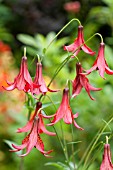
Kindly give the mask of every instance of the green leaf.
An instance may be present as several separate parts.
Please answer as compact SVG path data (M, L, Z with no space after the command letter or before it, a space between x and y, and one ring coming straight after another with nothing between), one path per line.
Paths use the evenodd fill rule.
M74 144L82 142L83 141L78 141L74 142L69 142L66 144Z
M61 162L49 162L44 165L48 166L49 165L54 166L60 169L65 170L70 170L70 167L65 164ZM71 168L72 168L72 167L71 166Z
M111 7L112 5L113 7L113 1L111 0L102 0L103 2L107 4L107 5Z
M44 104L43 103L42 108L46 108L54 104L50 102L49 102ZM60 103L60 101L56 101L58 102L54 102L55 105Z
M46 166L52 166L56 167L60 169L63 169L63 167L57 163L55 162L49 162L44 165Z
M37 48L38 48L38 47L35 40L32 36L25 34L18 34L17 36L18 40L27 45L33 46Z

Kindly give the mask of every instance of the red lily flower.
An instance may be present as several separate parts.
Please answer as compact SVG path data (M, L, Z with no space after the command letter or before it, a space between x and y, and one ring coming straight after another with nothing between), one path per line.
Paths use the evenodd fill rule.
M89 81L87 77L83 74L82 73L83 69L81 65L81 63L77 63L76 66L76 74L77 74L75 78L72 82L73 89L72 93L72 97L76 97L81 91L83 87L84 87L89 96L93 101L95 99L91 96L90 91L97 91L101 90L101 88L97 88L93 87L90 83L89 85Z
M113 165L111 161L111 156L110 145L109 144L105 144L104 147L104 151L102 163L100 167L100 170L113 170Z
M69 104L69 89L67 88L66 87L63 91L63 96L62 101L57 111L54 115L52 115L54 118L50 124L47 125L51 125L50 126L55 124L61 119L63 119L66 124L70 124L74 123L74 126L79 129L82 130L84 129L82 128L75 122L74 118L77 118L78 117L78 113L77 113L73 115L72 111Z
M22 145L18 146L17 146L13 144L11 145L16 149L14 150L10 150L13 152L17 152L24 149L25 147L26 149L27 150L25 154L19 155L23 157L24 156L28 155L33 148L34 147L36 147L44 156L48 156L48 154L52 152L52 150L48 151L44 151L44 145L42 139L40 137L38 130L38 118L35 117L32 128L30 132L24 139L22 142Z
M72 42L72 44L68 46L64 46L64 50L66 50L70 52L71 52L75 53L73 55L75 56L79 53L81 49L86 53L91 54L89 55L93 55L96 53L94 52L85 44L84 45L85 40L84 42L83 30L83 26L81 24L78 28L78 35L74 42L73 44Z
M100 43L100 46L96 61L94 63L92 67L93 68L91 68L88 70L86 70L86 73L89 74L94 70L99 70L99 73L102 78L104 78L104 72L105 72L110 75L112 75L113 74L113 70L112 70L109 68L104 56L104 52L105 44L104 43Z
M46 117L42 115L41 110L40 110L42 106L42 103L41 102L37 102L37 106L36 107L35 112L32 117L23 128L20 128L16 131L19 133L23 132L27 132L31 130L32 128L35 117L38 115L38 120L39 118L38 123L38 132L40 133L44 133L52 136L57 135L55 133L51 132L50 132L45 128L43 120L43 117Z
M44 151L44 146L43 142L40 137L40 133L45 133L49 135L56 135L55 133L47 131L45 128L42 117L43 117L40 110L38 109L40 109L42 105L39 101L37 104L37 106L35 112L33 116L27 124L22 128L18 129L17 133L18 132L26 132L30 131L30 133L26 136L22 142L22 145L18 146L17 146L13 144L11 145L16 149L14 150L10 150L13 152L17 152L24 149L25 147L26 149L27 150L25 154L20 155L20 156L24 156L28 155L33 148L34 147L35 147L43 154L45 155L43 156L48 156L52 151L53 150L48 151ZM39 112L37 116L37 114L38 110Z
M4 87L5 90L10 91L15 89L16 88L19 90L25 90L23 91L27 92L31 91L32 93L33 87L33 83L30 75L28 71L27 64L27 57L25 56L22 57L21 65L19 73L16 78L15 78L13 83L11 83L7 81L8 86L9 85L8 87Z
M34 86L33 93L38 95L39 94L41 93L45 95L46 93L46 92L50 91L51 92L56 92L59 90L52 90L47 87L43 78L42 73L42 64L41 63L37 63L36 72L36 73L33 83L35 87L36 85L36 87L40 85L40 87L39 88L35 88Z

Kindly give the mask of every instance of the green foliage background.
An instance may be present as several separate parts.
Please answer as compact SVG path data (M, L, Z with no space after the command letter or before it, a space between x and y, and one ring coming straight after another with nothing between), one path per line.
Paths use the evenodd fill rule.
M41 55L43 50L50 42L56 34L55 32L50 32L46 35L36 32L31 34L27 32L19 32L15 39L11 29L7 29L7 23L14 21L15 23L18 18L16 15L15 17L11 14L11 10L8 5L7 1L1 1L2 6L0 6L0 16L2 13L2 18L0 22L0 39L10 44L12 48L14 56L16 60L16 67L19 67L20 62L23 51L23 47L26 46L27 50L28 61L29 69L31 73L32 77L34 77L35 71L35 66L38 54L43 58L43 75L46 77L52 78L55 70L60 64L68 55L63 49L63 45L72 43L75 38L77 34L77 27L76 23L69 26L53 43L49 48L45 56ZM71 107L74 113L79 112L79 116L76 120L79 125L85 129L84 131L80 131L74 128L74 139L77 143L74 144L75 154L75 161L78 166L86 150L95 136L99 130L107 124L108 120L112 117L113 113L112 109L113 103L113 76L109 76L105 74L106 80L103 80L98 74L98 72L94 72L88 76L90 83L96 87L101 87L103 90L99 92L92 93L93 97L95 97L97 101L91 101L84 89L82 92L76 99L72 99L71 103ZM103 0L98 6L94 6L93 1L87 1L87 3L93 2L91 9L87 9L88 12L86 16L83 15L86 7L81 7L79 14L66 14L67 20L72 19L73 16L79 18L86 17L83 21L84 31L84 35L85 41L96 32L102 33L105 43L106 43L105 54L107 62L110 68L113 69L113 48L112 50L113 42L113 22L112 18L113 12L113 2L109 0ZM4 170L8 169L9 170L13 168L15 170L19 169L21 159L14 153L13 154L8 151L9 147L8 141L3 142L5 138L10 141L15 141L15 143L21 144L21 140L23 139L24 135L14 133L18 127L22 127L26 122L27 110L23 103L22 111L20 114L8 113L14 121L9 127L7 133L4 133L4 126L5 118L1 113L0 118L1 118L0 133L0 149L2 152L4 159L1 159L0 164L0 169ZM32 170L30 169L39 170L43 169L52 170L60 169L65 170L71 170L63 164L66 164L64 155L61 147L57 138L58 137L54 137L42 136L45 142L45 146L46 150L53 148L53 158L46 158L42 155L34 148L30 154L24 159L24 170ZM75 69L76 59L71 59L67 64L61 71L57 76L53 83L53 87L64 89L67 79L73 80L76 74ZM91 154L88 160L89 166L88 170L98 170L101 163L103 150L103 144L101 144L95 148ZM89 69L93 63L96 56L92 57L82 52L77 56L85 69ZM109 141L111 145L112 154L113 152L112 131L113 127L113 123L110 123L100 137L98 143L103 141L105 144L105 138L106 134L111 135L111 139ZM95 37L87 43L97 54L99 46L100 41L99 37ZM71 126L63 124L63 129L67 143L71 142L72 138L71 133ZM56 94L48 94L56 104L57 109L60 103L62 95L62 90ZM49 114L54 114L56 109L51 105L47 107L46 106L45 111ZM61 127L60 123L55 125L55 126L62 141L63 141ZM72 163L71 154L72 156L71 144L67 145L70 158L70 163ZM79 168L81 170L86 170L83 167L85 160L85 158ZM50 103L50 101L46 97L43 104ZM54 166L46 166L44 165L49 162L55 162L53 163L48 163ZM54 131L53 127L48 127L49 131ZM1 98L4 98L4 93L1 93ZM85 3L85 1L80 1L81 5ZM91 159L94 157L94 160ZM72 167L73 170L73 164Z

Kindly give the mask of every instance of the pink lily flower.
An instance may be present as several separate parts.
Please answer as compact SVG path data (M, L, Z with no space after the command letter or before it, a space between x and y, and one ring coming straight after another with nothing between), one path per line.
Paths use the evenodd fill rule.
M49 91L52 92L56 92L59 90L51 90L51 89L47 87L42 75L42 64L41 63L37 63L36 72L36 73L33 83L35 87L36 86L36 89L34 86L33 92L35 94L39 95L41 92L43 95L47 94L45 93ZM39 87L38 89L37 87L38 85Z
M41 102L37 102L36 108L34 113L32 117L31 118L23 128L20 128L16 131L19 133L23 132L27 132L31 130L33 125L34 120L37 115L38 119L38 133L45 133L45 134L53 136L56 135L55 133L51 132L48 131L45 127L43 120L44 117L45 119L45 116L43 116L40 109L42 108L42 103Z
M72 92L72 97L75 97L80 94L81 91L83 87L84 87L89 96L92 100L96 100L91 96L90 91L97 91L101 90L101 88L97 88L93 87L90 83L89 85L89 81L87 77L85 76L87 75L82 74L83 69L81 65L81 63L77 63L76 66L76 76L74 80L72 82L73 89Z
M79 54L77 53L79 53L81 49L86 53L92 55L94 55L96 53L94 52L85 44L83 32L83 26L81 25L79 26L78 27L78 35L74 42L75 43L70 44L72 45L64 46L64 50L66 50L70 52L74 53L73 56L73 57L77 55Z
M70 124L74 123L74 126L79 129L81 130L85 130L79 126L74 119L75 118L79 117L78 116L78 113L74 114L73 114L69 104L69 90L70 89L66 88L63 90L63 94L62 101L56 113L50 117L54 117L54 118L50 124L46 124L49 126L56 124L56 123L62 119L63 119L66 124Z
M48 151L44 151L44 145L42 139L40 137L38 130L38 120L35 116L35 120L34 120L32 128L30 132L24 139L22 142L22 145L18 146L17 146L13 144L12 145L15 149L16 150L11 150L11 152L17 152L24 149L25 147L26 149L26 153L21 155L18 155L22 157L23 157L29 154L30 152L33 148L34 147L36 147L44 156L48 156L48 154L52 152L52 150Z
M100 170L113 170L113 165L111 161L111 156L110 145L109 144L105 144L104 147L104 151L102 163L100 167Z
M99 70L99 73L102 78L104 78L104 72L105 72L110 75L112 75L113 74L113 70L112 70L109 68L104 56L104 52L105 44L104 43L100 43L100 46L96 61L94 63L92 67L88 70L86 70L86 73L89 74L93 71L95 70Z
M19 73L16 78L15 78L13 83L11 83L7 81L7 84L10 86L6 87L3 87L5 90L10 91L15 89L16 88L19 90L24 90L26 92L30 92L28 91L32 92L33 90L33 84L32 79L28 71L27 64L27 57L25 56L22 57L21 65Z
M13 144L11 145L13 146L15 150L11 150L11 152L17 152L24 149L25 147L26 149L26 153L19 156L24 156L28 155L33 148L34 147L36 147L44 156L48 156L52 151L53 150L48 151L44 151L44 145L42 139L40 137L40 133L45 133L52 136L56 135L55 133L51 132L50 132L45 128L44 123L42 117L43 117L40 110L39 109L41 108L42 104L41 102L38 102L37 105L35 112L33 116L28 123L24 127L17 130L17 132L26 132L30 131L30 133L26 136L22 142L22 145L18 146L17 146ZM38 110L39 112L37 116L37 114Z

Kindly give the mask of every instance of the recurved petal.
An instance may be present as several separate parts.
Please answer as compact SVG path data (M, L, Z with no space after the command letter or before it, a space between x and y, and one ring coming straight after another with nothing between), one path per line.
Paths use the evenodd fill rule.
M15 89L16 88L15 83L11 84L10 86L6 87L2 86L5 90L10 91Z
M48 153L49 155L53 150L48 151L44 151L44 145L42 140L38 134L38 139L35 147L45 156L48 157Z
M89 74L93 71L97 69L97 64L95 63L89 70L85 70L86 73L81 73L81 75L84 75Z
M73 43L67 46L64 46L63 49L68 51L71 52L72 52L78 47L74 44L76 43Z
M47 87L48 91L51 92L56 92L60 91L60 89L54 90L51 89Z
M77 113L72 116L75 118L77 118L79 114L80 113Z
M32 127L33 123L33 120L30 121L26 124L27 125L21 128L18 128L17 131L17 133L26 132L30 131Z
M106 73L110 75L112 75L113 74L113 70L111 70L106 64L105 71Z
M23 150L27 145L27 141L26 143L21 144L23 145L17 146L13 144L12 143L13 148L14 148L19 151L19 150ZM15 152L13 150L10 151Z
M96 52L93 51L85 44L81 47L84 52L90 54L91 55L95 55Z
M94 91L98 91L102 90L102 88L98 88L94 87L90 84L88 84L89 91L90 90Z
M55 136L56 134L56 133L48 131L44 126L42 129L41 127L41 131L46 134L51 136ZM40 131L39 132L40 134Z
M79 129L81 130L85 130L79 126L74 119L73 123L74 121L74 126Z

